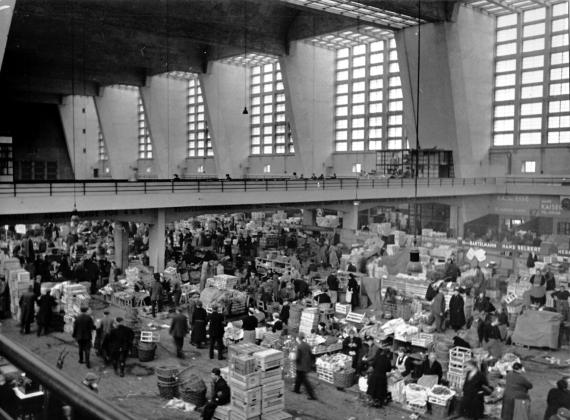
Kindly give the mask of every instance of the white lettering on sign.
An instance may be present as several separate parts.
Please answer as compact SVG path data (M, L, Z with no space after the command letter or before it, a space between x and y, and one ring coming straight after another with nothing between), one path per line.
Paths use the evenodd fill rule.
M543 215L560 215L561 213L561 206L559 201L557 200L553 200L549 199L547 200L541 200L540 203L540 213Z
M499 201L507 201L524 202L528 202L529 200L529 196L515 195L508 195L504 196L498 196L497 199Z

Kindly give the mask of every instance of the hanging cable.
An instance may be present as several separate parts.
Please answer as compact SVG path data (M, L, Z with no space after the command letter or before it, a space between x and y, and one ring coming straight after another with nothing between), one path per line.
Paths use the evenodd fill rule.
M72 117L72 143L73 165L73 209L71 217L71 222L78 221L76 197L76 174L77 170L76 163L76 135L75 112L75 2L71 9L71 77L71 95Z
M414 175L414 224L413 241L414 247L417 246L418 220L417 221L418 205L418 188L419 166L420 141L419 136L420 90L420 80L421 58L421 0L418 0L418 19L417 42L417 67L416 106L415 125L416 143Z
M243 115L248 115L247 102L247 83L248 67L247 62L248 64L247 57L247 11L246 4L244 1L243 16L243 20L244 42L244 108L242 112Z

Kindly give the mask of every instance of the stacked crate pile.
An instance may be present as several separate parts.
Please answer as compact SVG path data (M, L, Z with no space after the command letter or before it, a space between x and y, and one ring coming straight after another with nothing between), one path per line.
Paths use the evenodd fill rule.
M305 308L302 313L301 318L299 329L299 332L302 332L307 335L310 334L313 329L316 330L318 325L319 319L319 315L318 308Z
M471 350L463 347L454 347L449 350L449 362L447 376L449 387L457 391L462 390L465 379L467 366L466 365L467 361L473 358L473 354Z
M19 267L19 262L17 267L13 267L5 270L6 279L8 280L8 285L10 293L10 306L12 315L14 319L19 320L20 316L20 312L19 301L21 297L28 289L32 282L29 272Z
M287 419L288 414L281 411L285 408L284 399L284 386L283 375L284 353L281 351L273 349L267 349L253 355L257 362L258 371L260 375L261 391L261 411L262 409L261 419Z

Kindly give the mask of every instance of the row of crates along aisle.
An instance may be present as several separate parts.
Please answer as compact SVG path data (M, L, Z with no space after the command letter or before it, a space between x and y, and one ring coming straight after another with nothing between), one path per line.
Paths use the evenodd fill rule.
M244 343L229 346L229 366L222 369L222 377L227 380L231 390L231 400L229 405L218 406L214 415L214 419L221 420L292 420L293 416L283 411L285 407L284 390L285 384L283 378L284 353L280 351L266 348L249 343Z

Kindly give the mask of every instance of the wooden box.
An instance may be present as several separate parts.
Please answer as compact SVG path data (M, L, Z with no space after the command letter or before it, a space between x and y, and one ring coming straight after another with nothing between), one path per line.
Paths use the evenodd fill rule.
M239 373L235 371L230 371L229 375L230 379L230 385L231 389L238 388L242 390L247 390L252 389L259 386L261 378L259 372L256 372L245 375Z

